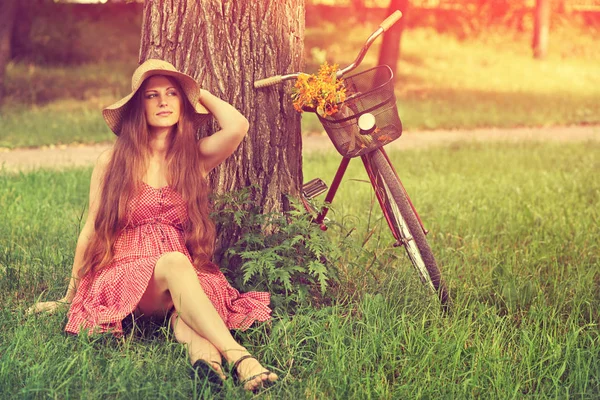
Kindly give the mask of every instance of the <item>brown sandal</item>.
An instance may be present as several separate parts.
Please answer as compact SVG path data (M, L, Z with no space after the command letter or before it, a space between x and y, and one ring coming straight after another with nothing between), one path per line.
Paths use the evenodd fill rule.
M238 368L241 363L245 360L250 359L254 359L258 361L256 358L249 354L239 358L235 362L231 368L231 374L233 377L235 383L243 387L248 382L262 375L268 375L272 373L272 372L268 370L252 376L248 378L243 381L240 381L238 372ZM262 381L262 386L253 390L255 391L266 388L273 385L276 382L268 380Z

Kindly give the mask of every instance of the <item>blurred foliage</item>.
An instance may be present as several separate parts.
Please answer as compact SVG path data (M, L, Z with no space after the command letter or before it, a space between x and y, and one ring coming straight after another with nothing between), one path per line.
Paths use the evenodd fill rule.
M19 7L12 42L12 57L18 60L25 60L29 62L49 64L59 63L70 64L82 61L77 53L79 37L79 27L77 23L75 14L69 10L68 12L61 6L45 1L24 0Z
M74 4L56 3L45 0L23 0L20 6L12 39L12 57L15 61L47 65L68 65L129 59L138 52L142 13L141 4L123 4L117 3L101 4Z
M527 2L508 0L462 0L440 1L441 7L433 8L416 6L417 2L411 0L409 8L405 16L405 23L407 28L429 27L435 29L439 33L449 33L460 39L466 39L476 37L491 31L501 29L520 32L531 32L533 28L533 9L527 6ZM387 15L387 7L375 8L363 8L358 14L353 6L307 5L306 20L308 26L314 26L329 22L334 22L343 24L368 22L377 23L383 20ZM562 5L562 1L553 2L552 29L559 27L568 27L596 31L600 30L600 12L582 11L573 11Z
M12 43L14 61L58 65L113 61L129 61L138 57L143 4L134 2L126 3L86 4L55 3L48 0L22 0ZM456 0L451 2L455 7L431 8L411 7L405 17L407 29L422 27L433 28L436 32L449 34L461 39L475 38L492 31L502 30L529 34L533 25L533 11L523 3L506 0ZM338 27L345 26L377 24L386 17L387 8L362 8L358 13L353 6L331 6L306 4L306 22L308 49L314 49L313 40L323 42L323 36L310 38L311 29L332 25L332 33L336 32ZM552 16L552 30L571 30L575 36L584 31L594 36L600 29L600 13L588 12L567 12L560 2L554 2L555 9Z

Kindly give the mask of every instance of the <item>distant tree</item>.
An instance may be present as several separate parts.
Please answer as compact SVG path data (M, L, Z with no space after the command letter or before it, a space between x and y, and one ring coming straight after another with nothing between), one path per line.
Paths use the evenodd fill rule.
M392 14L395 10L400 10L404 16L399 21L384 34L380 50L378 65L386 64L392 69L394 76L396 75L398 60L400 59L401 51L401 38L405 25L405 21L409 5L409 0L391 0L388 10L388 15Z
M11 58L11 43L15 18L18 6L18 0L2 0L0 3L0 104L3 101L5 88L4 86L6 67Z
M215 192L227 193L254 184L260 187L260 194L253 200L264 211L280 211L290 209L291 205L286 195L299 195L302 179L302 146L299 114L294 110L290 97L284 92L290 88L287 84L259 90L253 89L253 80L303 69L304 0L221 1L199 0L175 0L169 1L147 0L144 7L140 56L140 61L152 58L161 58L172 63L179 69L198 79L203 87L236 107L250 121L250 131L238 150L210 176ZM236 236L236 232L221 232L219 239L222 247ZM211 134L217 127L213 125L201 132L201 136Z
M365 0L352 0L351 2L353 9L358 21L361 23L365 22L367 18Z
M551 0L536 0L536 3L534 11L534 27L532 43L532 47L534 58L538 59L542 59L546 57L548 50L549 32L551 8Z

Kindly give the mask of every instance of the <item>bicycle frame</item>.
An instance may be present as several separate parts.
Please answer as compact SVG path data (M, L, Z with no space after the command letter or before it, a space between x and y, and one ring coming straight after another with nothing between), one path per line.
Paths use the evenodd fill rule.
M329 188L321 179L315 178L303 185L301 199L306 210L317 216L312 219L323 230L328 229L324 221L345 174L351 158L360 156L384 216L395 240L394 247L403 246L412 264L417 271L422 282L436 292L443 306L447 308L452 302L448 288L444 281L430 246L425 237L428 232L403 185L383 146L398 138L402 131L402 125L396 110L386 106L390 99L395 98L391 83L392 71L385 65L388 70L389 80L379 82L376 77L362 74L373 74L376 67L345 78L355 92L343 101L351 115L341 113L342 118L330 120L319 118L337 151L342 155L342 159ZM337 78L341 78L348 72L357 68L362 61L367 51L376 38L391 27L401 16L401 12L395 12L382 23L377 31L370 36L353 63L337 71ZM263 88L299 78L303 73L274 76L253 82L255 88ZM312 205L310 199L327 191L324 204L318 212ZM371 140L356 150L356 140L362 140L360 135L370 135ZM335 123L345 123L352 119L357 126L339 128ZM377 130L374 111L383 123ZM317 112L312 108L305 108L304 111Z
M319 224L322 231L327 229L324 220L330 208L326 205L332 203L351 159L352 158L343 157L328 191L325 200L325 204L315 219L315 223ZM376 177L370 162L368 158L368 154L364 154L361 158L385 218L396 241L395 246L399 246L403 244L399 232L395 229L381 193L377 189L379 186L376 181ZM428 233L417 211L403 186L395 169L389 159L385 151L382 146L377 151L381 151L384 156L390 165L399 183L409 202L410 206L415 214L424 234Z
M340 78L349 72L357 68L361 63L373 42L399 20L402 16L401 11L396 11L380 24L379 28L371 34L361 49L355 60L349 65L337 71L337 78ZM318 214L314 221L320 225L322 231L327 229L324 222L329 209L326 204L331 204L333 200L348 166L350 158L343 157L325 198L325 205ZM396 245L402 245L399 232L395 229L388 212L383 197L377 190L377 182L367 154L361 156L363 162L387 222L391 229L396 240ZM285 75L279 75L253 82L254 86L258 88L269 86L280 83L284 81L297 79L302 73L294 73ZM400 183L401 188L408 200L410 206L415 214L423 232L427 233L422 221L401 182L396 171L384 150L378 149L382 152L396 177ZM307 204L304 206L308 209Z

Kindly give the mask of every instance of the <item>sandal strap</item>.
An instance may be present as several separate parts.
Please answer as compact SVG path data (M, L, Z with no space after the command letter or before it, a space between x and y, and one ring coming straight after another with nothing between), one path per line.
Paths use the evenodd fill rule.
M221 363L221 362L213 360L209 361L204 360L202 359L198 359L193 365L192 367L195 368L200 364L203 363L208 365L212 367L211 363L212 364L215 364L219 366L222 370L223 367Z
M233 370L237 372L237 369L240 364L245 360L250 359L250 358L254 359L256 358L249 354L246 355L241 357L237 360L234 363L232 367Z
M240 382L238 368L241 363L245 360L250 359L257 359L253 356L249 354L239 358L239 359L235 361L232 367L232 372L235 384L240 384L243 386L248 382L249 382L260 376L264 375L269 376L272 372L268 370L262 372L251 376ZM266 380L261 383L261 388L266 388L274 384L274 382ZM253 390L254 391L261 390L258 387Z

